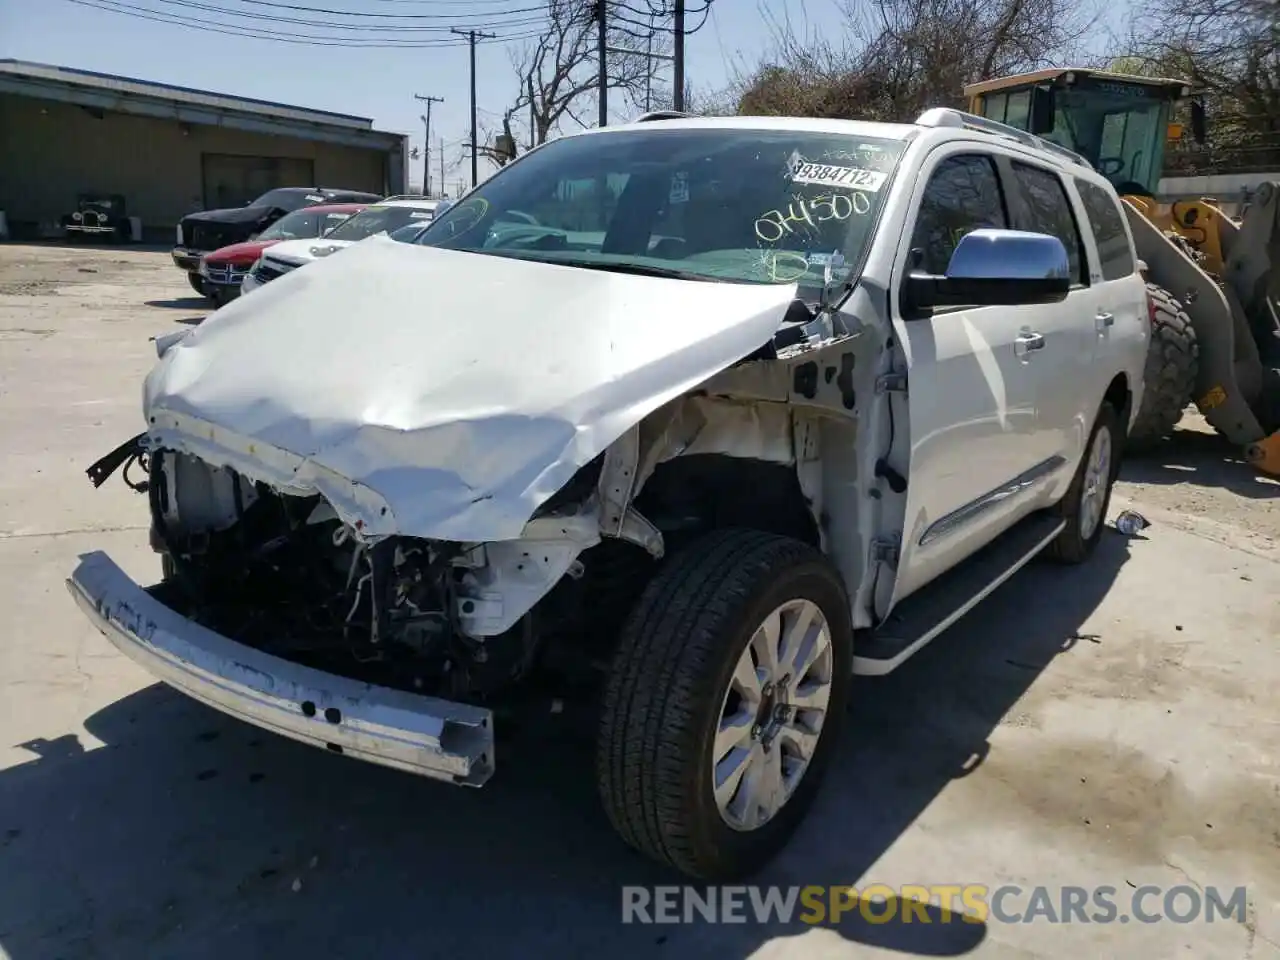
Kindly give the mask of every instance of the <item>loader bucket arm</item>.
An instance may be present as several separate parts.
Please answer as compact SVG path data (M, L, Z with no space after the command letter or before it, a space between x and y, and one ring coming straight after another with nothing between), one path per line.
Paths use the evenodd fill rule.
M1259 186L1239 226L1224 216L1218 226L1225 265L1222 277L1242 304L1252 335L1259 348L1264 366L1271 368L1280 367L1280 183L1268 182ZM1273 403L1280 407L1280 398L1274 398Z
M1232 288L1222 289L1145 215L1141 207L1126 198L1123 204L1139 256L1147 265L1150 278L1180 300L1193 324L1201 353L1193 399L1206 420L1228 441L1242 447L1260 467L1271 472L1271 464L1261 464L1258 446L1267 440L1268 432L1253 408L1263 388L1262 361L1243 308ZM1275 463L1275 472L1280 472L1280 462Z

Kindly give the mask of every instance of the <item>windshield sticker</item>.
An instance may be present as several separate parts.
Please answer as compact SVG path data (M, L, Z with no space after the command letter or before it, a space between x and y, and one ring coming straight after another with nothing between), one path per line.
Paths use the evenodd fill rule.
M784 212L780 209L770 210L755 220L755 233L758 238L767 243L779 242L784 236L795 233L796 225L802 225L807 232L817 232L818 224L830 221L844 221L855 215L866 216L871 212L871 202L865 194L859 192L847 193L823 194L810 198L795 196Z
M798 151L794 151L787 163L787 172L792 183L850 187L875 192L880 190L888 176L881 172L864 168L811 162L806 160Z
M310 194L305 195L305 199L310 201L319 203L324 201L324 197L320 195Z
M688 176L687 172L679 172L674 174L671 179L669 198L669 203L674 204L680 204L687 203L689 199L689 193Z

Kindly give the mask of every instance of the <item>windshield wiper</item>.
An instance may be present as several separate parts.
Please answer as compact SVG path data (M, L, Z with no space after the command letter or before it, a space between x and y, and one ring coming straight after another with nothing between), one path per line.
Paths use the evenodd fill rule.
M544 263L577 267L636 275L706 282L717 282L721 280L736 282L730 278L718 278L696 273L669 268L634 263L571 258L544 258L517 252L491 250L487 251L498 255Z

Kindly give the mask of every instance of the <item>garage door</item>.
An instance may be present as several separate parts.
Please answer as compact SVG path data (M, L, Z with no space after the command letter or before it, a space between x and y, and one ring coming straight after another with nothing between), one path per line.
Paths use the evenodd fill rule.
M271 189L293 186L311 186L315 184L313 160L306 159L234 155L207 153L202 155L203 201L206 210L244 205Z

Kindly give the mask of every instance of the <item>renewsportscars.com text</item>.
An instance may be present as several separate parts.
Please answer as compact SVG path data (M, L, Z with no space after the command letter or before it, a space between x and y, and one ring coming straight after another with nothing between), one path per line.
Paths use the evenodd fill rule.
M834 924L857 918L869 923L1132 923L1193 923L1226 920L1245 923L1248 896L1244 886L1226 890L1188 885L1117 887L987 885L906 885L896 888L879 883L862 888L811 885L784 887L734 886L697 888L676 886L622 887L622 922L627 923L662 924L699 923L777 923Z

